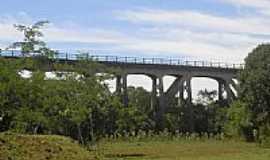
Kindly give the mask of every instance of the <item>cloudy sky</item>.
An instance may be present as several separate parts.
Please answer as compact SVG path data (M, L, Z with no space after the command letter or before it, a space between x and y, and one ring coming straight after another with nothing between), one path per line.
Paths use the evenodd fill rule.
M51 47L56 49L71 50L83 49L86 50L95 50L95 54L112 54L130 56L187 58L205 60L218 60L228 62L242 62L245 56L258 44L270 41L270 0L163 0L6 0L1 3L0 8L0 47L5 48L10 42L22 39L21 34L14 30L13 24L17 23L30 24L40 20L48 20L52 23L44 30L45 34L45 39Z
M171 57L182 57L199 59L231 61L239 62L243 61L244 57L259 43L267 42L270 38L270 0L171 0L72 0L48 0L44 1L32 0L9 0L1 3L0 10L0 47L5 47L11 42L15 40L21 39L21 35L13 29L12 24L17 23L30 24L39 20L48 20L52 23L45 30L46 39L51 47L58 49L72 50L76 49L99 50L102 54L106 53L111 54L120 54L128 56L148 56Z

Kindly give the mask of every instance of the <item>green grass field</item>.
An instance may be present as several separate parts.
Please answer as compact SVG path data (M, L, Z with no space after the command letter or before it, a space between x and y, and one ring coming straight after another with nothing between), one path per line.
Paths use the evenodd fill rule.
M173 141L163 142L159 141L153 142L134 142L136 143L125 142L103 143L100 145L98 150L103 157L102 158L115 160L119 159L126 159L143 160L141 159L150 160L154 159L161 160L270 160L270 149L261 148L254 144L242 142L224 141L209 141L179 141L175 142Z
M202 140L163 140L131 141L116 140L112 141L104 140L98 143L95 147L91 147L91 151L88 150L69 138L58 136L39 136L21 135L6 133L0 135L0 160L96 160L139 160L270 160L270 149L262 148L253 143L237 142L232 141Z

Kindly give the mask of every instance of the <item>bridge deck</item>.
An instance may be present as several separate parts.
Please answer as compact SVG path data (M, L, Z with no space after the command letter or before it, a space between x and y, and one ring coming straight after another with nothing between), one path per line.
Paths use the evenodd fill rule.
M71 53L65 52L57 52L57 54L50 58L53 58L51 59L64 60L68 60L70 61L82 59L90 59L94 61L105 63L113 63L122 64L120 63L129 64L138 64L159 65L179 66L196 67L202 67L213 68L234 69L241 69L245 66L242 64L236 64L220 62L204 61L199 61L171 58L172 59L164 58L149 58L127 57L116 56L106 55L92 55L88 53L83 53L75 52ZM0 52L0 56L5 57L24 57L25 55L22 54L21 51L17 50L3 50L1 51ZM27 56L33 56L37 55L37 53L33 53L28 55Z

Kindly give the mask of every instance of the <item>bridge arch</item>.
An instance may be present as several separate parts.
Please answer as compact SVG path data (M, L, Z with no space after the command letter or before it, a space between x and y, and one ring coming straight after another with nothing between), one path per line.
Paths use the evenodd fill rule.
M226 99L227 100L230 102L237 98L238 94L237 92L238 88L236 81L237 81L234 75L225 75L227 74L221 75L212 75L196 74L191 76L193 77L191 78L206 78L214 80L218 83L218 99L221 100L221 101Z
M214 100L220 100L219 93L220 92L219 89L219 82L215 79L208 77L192 77L191 83L192 93L192 97L194 97L193 102L197 100L199 91L203 90L207 89L205 90L212 91L217 91L217 96L219 96L214 98L218 98Z

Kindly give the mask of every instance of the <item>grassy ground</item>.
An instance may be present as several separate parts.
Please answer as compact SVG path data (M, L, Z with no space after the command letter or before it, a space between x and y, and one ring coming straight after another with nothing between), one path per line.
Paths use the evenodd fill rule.
M270 149L260 148L256 144L250 143L229 141L203 140L160 140L136 141L131 142L118 140L116 141L101 141L96 147L92 147L92 151L89 151L68 138L57 136L41 136L19 135L6 133L0 135L0 160L96 160L94 159L101 160L151 160L153 159L158 160L270 160Z
M59 136L45 136L37 135L39 136L27 135L20 135L8 133L0 133L0 160L83 160L94 159L92 154L91 154L85 149L75 142L68 138L63 137Z
M241 142L225 141L224 142L211 140L209 141L192 141L184 140L182 141L171 141L163 142L165 141L147 142L135 142L137 143L124 142L102 143L99 148L100 155L103 155L102 159L103 158L111 160L125 159L144 160L153 160L151 159L160 160L270 160L270 149L266 149L260 148L255 144Z

